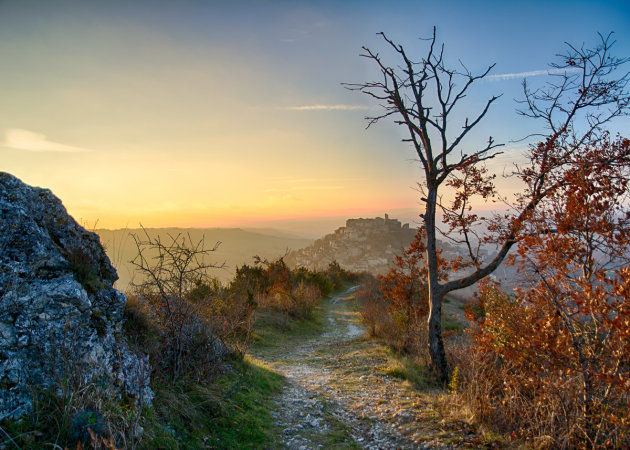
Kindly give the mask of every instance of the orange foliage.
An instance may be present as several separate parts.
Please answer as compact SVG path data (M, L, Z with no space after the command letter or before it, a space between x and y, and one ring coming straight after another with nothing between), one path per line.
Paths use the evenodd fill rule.
M629 230L630 216L629 197L630 141L621 138L613 142L606 138L570 156L568 168L555 174L558 181L537 213L530 218L518 247L518 263L532 275L531 284L510 296L491 283L482 284L477 304L468 310L468 317L476 323L471 332L478 351L488 359L488 363L510 369L503 371L503 387L490 393L492 409L496 411L519 407L521 415L497 414L493 417L513 417L512 422L502 424L530 436L552 435L554 446L566 447L581 446L596 447L606 445L625 447L630 445L630 238ZM550 156L548 146L539 146L535 151Z
M425 235L422 231L418 231L414 240L401 256L396 257L395 267L383 276L379 276L380 288L383 298L389 305L390 311L404 311L409 321L414 323L428 314L428 293L426 285L427 275L427 270L424 256L426 252Z
M270 262L255 256L255 262L259 267L251 268L244 266L238 270L247 278L247 282L255 287L249 287L251 293L256 295L261 307L272 307L296 317L305 318L309 316L321 297L321 290L315 285L296 276L299 272L290 270L282 258Z
M426 252L426 233L423 229L419 229L413 241L401 256L396 257L395 267L390 270L386 275L378 277L380 282L380 289L383 299L390 304L390 310L404 311L411 320L415 321L427 315L429 310L428 290L427 286L428 270L425 258ZM441 257L442 250L437 250L438 256L438 279L442 281L447 280L450 272L454 272L466 266L461 257L455 260L447 260Z
M383 316L381 329L387 325L396 329L387 331L393 332L403 341L402 349L409 352L419 350L413 342L417 343L418 337L422 335L422 342L426 341L426 319L429 312L429 301L427 281L428 277L428 270L426 262L426 232L420 229L408 249L401 255L396 257L395 266L385 275L378 277L379 284L378 291L380 299L387 307L388 318ZM442 250L438 250L439 281L448 280L449 273L456 271L464 265L461 258L450 261L440 257ZM371 305L371 315L383 309L379 302L367 302L366 305Z

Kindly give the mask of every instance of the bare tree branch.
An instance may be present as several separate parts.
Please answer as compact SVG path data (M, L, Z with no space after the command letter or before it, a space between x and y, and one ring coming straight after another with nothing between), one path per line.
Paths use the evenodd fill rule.
M382 114L368 117L368 127L386 118L406 128L409 136L402 141L412 143L424 171L422 185L424 209L422 215L427 238L426 257L430 303L429 324L429 349L433 363L446 381L448 374L442 339L441 320L441 302L448 292L469 286L486 277L496 270L525 230L525 225L537 210L563 183L561 173L573 164L573 158L584 146L600 139L605 133L604 125L616 117L626 114L630 105L630 96L627 90L628 73L616 78L611 74L630 59L612 57L609 52L614 43L612 35L600 36L601 43L593 49L568 45L568 49L552 67L555 71L544 86L534 89L523 83L524 98L520 115L542 122L548 133L541 143L531 148L529 165L515 174L528 185L514 206L515 211L492 239L500 244L497 254L490 261L482 261L479 248L487 237L482 237L473 229L485 220L470 212L470 200L474 195L487 199L497 196L491 177L486 175L482 164L502 153L496 150L503 144L495 143L492 137L480 149L457 156L455 151L462 148L473 129L478 127L501 95L493 95L481 109L459 124L459 132L452 137L449 131L469 91L475 83L487 77L495 64L474 75L462 62L458 70L445 67L444 45L438 44L434 28L424 57L417 61L412 60L401 45L394 42L383 33L378 33L402 64L396 70L386 63L381 55L363 46L362 56L373 61L380 71L382 81L344 84L345 88L362 92L381 102ZM465 276L444 282L438 278L438 262L436 212L440 207L453 232L465 246L475 270ZM456 195L453 207L442 206L439 191L443 185L455 188ZM496 231L497 221L488 225Z

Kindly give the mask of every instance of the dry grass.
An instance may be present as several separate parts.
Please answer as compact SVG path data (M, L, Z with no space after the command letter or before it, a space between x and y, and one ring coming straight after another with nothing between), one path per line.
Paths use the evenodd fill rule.
M543 396L524 385L520 386L509 382L520 369L513 366L507 361L481 352L465 338L446 346L451 367L457 367L459 380L452 394L442 396L440 408L443 414L474 424L481 431L498 437L511 446L524 446L538 448L593 448L579 419L581 413L580 390L580 377L564 378L554 377L553 383L539 380L538 386L546 386ZM621 423L612 428L602 421L589 424L599 428L605 448L630 448L630 430ZM628 397L620 398L615 412L608 407L606 413L628 417Z

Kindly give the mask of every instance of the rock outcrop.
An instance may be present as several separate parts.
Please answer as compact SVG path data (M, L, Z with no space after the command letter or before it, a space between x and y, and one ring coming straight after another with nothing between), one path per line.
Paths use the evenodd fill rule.
M323 270L335 259L343 269L360 272L365 271L373 273L384 273L392 267L395 261L395 257L403 252L412 241L417 231L396 219L390 219L386 213L385 217L372 218L348 219L345 227L340 227L332 234L327 235L308 247L291 253L284 258L289 266L304 267L315 270Z
M152 393L148 386L150 369L146 356L134 354L120 337L126 297L112 287L117 275L105 253L96 234L86 231L69 215L59 199L49 190L28 186L10 174L0 172L0 419L21 417L32 409L33 388L51 389L60 393L62 385L70 383L81 386L93 385L106 395L116 398L123 395L151 401Z

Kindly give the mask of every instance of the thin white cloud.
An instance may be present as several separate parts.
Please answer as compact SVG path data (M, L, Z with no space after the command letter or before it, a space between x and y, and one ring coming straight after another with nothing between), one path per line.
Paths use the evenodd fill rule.
M286 43L292 43L313 37L315 34L323 32L331 26L331 21L324 19L316 19L308 17L310 18L303 18L299 20L299 24L286 31L287 34L282 38L280 38L280 41Z
M330 105L320 104L313 105L307 105L293 106L281 107L280 109L286 110L299 111L322 111L341 110L345 111L360 110L367 110L369 107L362 105L357 105L335 104Z
M63 144L49 140L44 134L39 133L23 129L9 129L5 131L5 137L4 146L15 149L38 152L69 152L73 153L82 152L91 152L92 150Z
M568 73L575 72L581 70L577 68L568 68L566 69L550 69L529 71L525 72L511 73L498 74L488 75L487 79L491 81L501 81L514 79L518 79L530 77L547 75Z

